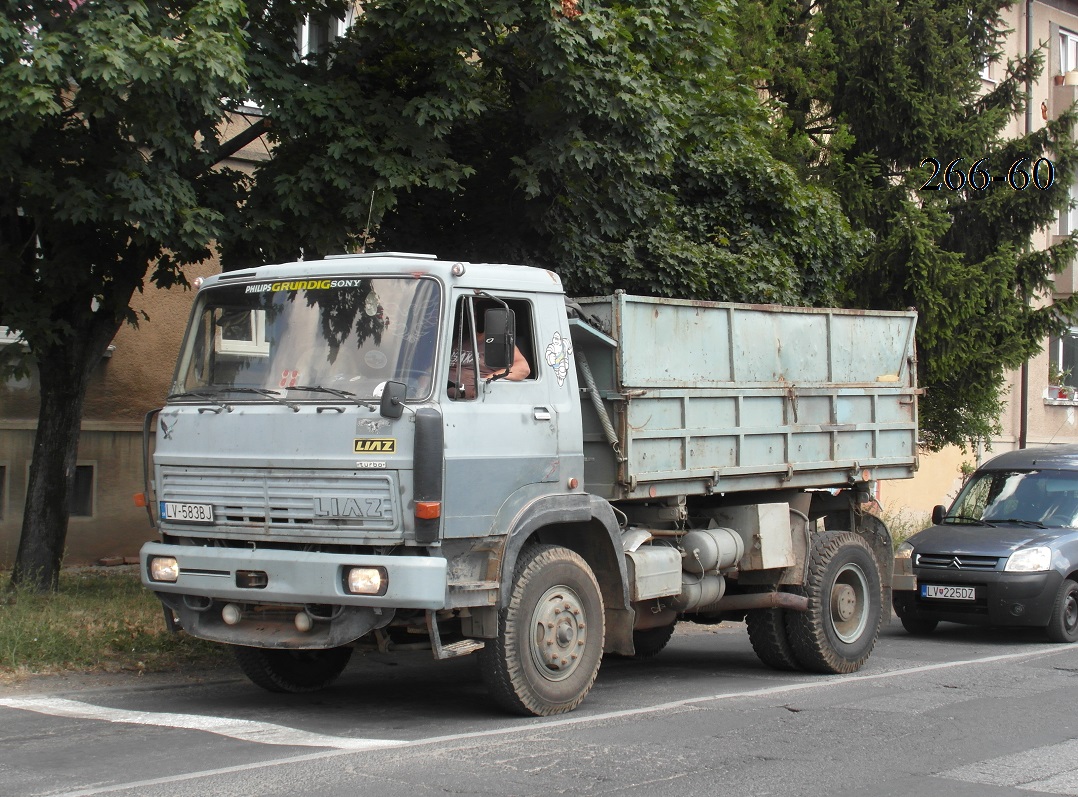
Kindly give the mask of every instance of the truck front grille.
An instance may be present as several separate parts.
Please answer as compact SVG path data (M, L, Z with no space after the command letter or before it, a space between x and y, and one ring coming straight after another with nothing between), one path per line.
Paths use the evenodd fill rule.
M213 505L215 530L262 528L273 539L305 539L314 531L331 530L338 534L349 531L360 533L349 537L368 537L373 532L393 532L399 529L400 497L394 472L299 469L261 469L161 466L158 493L159 500ZM181 524L197 534L197 524Z

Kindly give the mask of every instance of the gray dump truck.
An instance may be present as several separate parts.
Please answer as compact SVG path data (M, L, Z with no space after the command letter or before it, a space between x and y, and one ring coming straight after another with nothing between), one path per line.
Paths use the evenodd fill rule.
M389 651L428 643L435 659L474 654L494 700L517 714L548 715L571 710L588 695L604 654L644 657L660 652L678 622L745 621L754 651L771 667L843 674L859 669L870 655L891 599L892 541L884 524L866 510L876 480L910 477L916 467L915 314L812 309L660 299L624 295L567 300L557 274L530 267L440 261L420 254L367 254L233 271L206 280L197 293L167 405L147 415L148 507L161 539L141 549L142 580L163 602L169 627L232 646L241 669L257 684L275 692L323 688L341 673L358 644Z

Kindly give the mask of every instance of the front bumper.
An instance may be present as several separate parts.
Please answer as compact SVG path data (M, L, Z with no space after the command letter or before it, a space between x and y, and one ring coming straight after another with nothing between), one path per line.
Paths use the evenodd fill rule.
M914 568L917 586L915 590L894 590L893 605L899 617L913 617L969 624L1000 626L1045 626L1049 622L1063 575L1055 571L1028 573L997 571L962 571ZM957 586L972 586L975 590L975 600L971 601L922 598L921 589L924 585Z
M269 549L251 549L147 543L141 550L141 575L143 584L154 591L187 632L196 637L229 644L292 649L328 648L348 644L391 621L397 609L440 609L446 605L447 560L439 557L356 555ZM344 590L345 569L358 566L384 567L389 579L385 595L352 595ZM154 581L150 576L150 559L159 556L174 557L180 566L177 582ZM254 571L264 576L264 585L245 587L240 571Z
M447 560L440 557L356 555L287 550L234 548L146 543L140 552L142 584L155 592L256 603L305 604L421 609L442 609L446 603L447 581ZM344 574L346 567L377 566L385 568L388 575L388 588L383 596L349 594L344 588ZM149 575L149 560L156 556L174 557L179 563L180 573L177 582L152 581ZM265 587L241 587L237 581L237 571L255 571L267 574Z

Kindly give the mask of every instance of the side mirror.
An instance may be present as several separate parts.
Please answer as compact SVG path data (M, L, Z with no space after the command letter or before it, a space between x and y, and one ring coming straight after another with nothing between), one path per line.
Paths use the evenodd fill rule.
M404 383L393 381L387 381L384 385L380 400L380 413L382 417L390 419L398 419L403 415L404 401L407 391L407 387Z
M937 505L933 507L931 515L931 520L934 525L940 525L946 513L946 507L942 505Z
M515 342L515 315L513 311L503 307L497 307L485 310L483 331L484 357L487 366L496 370L508 369L512 365Z

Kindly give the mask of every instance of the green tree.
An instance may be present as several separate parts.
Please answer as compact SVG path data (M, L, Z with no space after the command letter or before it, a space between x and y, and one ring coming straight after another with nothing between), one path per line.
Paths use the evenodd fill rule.
M218 131L224 114L221 97L242 96L245 84L243 5L239 0L204 0L91 2L5 0L0 18L0 285L0 323L18 331L39 368L41 402L24 519L13 581L43 589L55 587L68 523L68 491L74 472L83 401L89 376L122 322L135 320L129 301L147 280L166 287L183 281L181 266L208 257L208 245L219 231L223 217L205 198L229 187L235 177L211 168L221 157ZM8 361L23 348L9 345L4 351ZM7 363L8 368L25 368L25 362Z
M289 65L276 54L287 46L288 19L253 44L251 88L269 110L274 157L258 168L250 198L222 246L228 267L336 252L355 244L369 226L378 249L434 251L442 257L532 264L557 269L572 292L591 293L619 288L652 294L747 300L824 303L833 299L859 245L830 192L808 184L767 151L767 118L755 94L726 65L731 39L728 4L711 0L593 3L500 0L484 3L390 1L366 3L349 34L318 55Z
M768 68L758 73L776 121L773 149L804 176L834 190L855 229L870 232L871 240L851 277L851 301L858 306L885 309L918 308L919 380L928 389L921 405L922 440L931 448L986 439L996 432L1004 393L1004 374L1037 352L1043 338L1078 310L1072 299L1046 307L1035 298L1049 293L1052 278L1076 253L1070 240L1043 252L1028 249L1033 232L1048 225L1067 202L1067 187L1075 170L1074 116L1067 112L1025 137L1005 141L1002 131L1024 108L1025 81L1041 71L1041 54L1006 64L1001 61L1006 0L984 0L961 4L930 0L895 3L882 0L743 0L737 17L740 64ZM1020 191L1003 181L1013 163L1026 174L1041 157L1053 163L1056 181L1050 190L1041 191L1031 183ZM928 157L963 171L961 189L940 185L946 172L926 186L932 171L921 164ZM1005 75L986 93L979 73L991 61ZM971 186L970 170L983 158L980 167L999 181L986 186L981 172ZM1048 171L1042 161L1040 179L1045 183ZM959 176L952 170L951 186L959 186ZM1015 173L1018 186L1027 178Z

